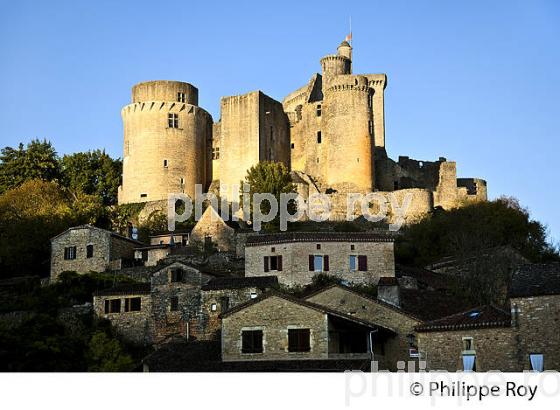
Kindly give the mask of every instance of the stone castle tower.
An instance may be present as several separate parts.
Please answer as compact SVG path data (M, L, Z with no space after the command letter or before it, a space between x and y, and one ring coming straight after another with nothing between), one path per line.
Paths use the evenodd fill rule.
M410 193L414 196L413 212L420 215L437 206L449 208L467 200L486 200L486 181L475 178L456 178L456 164L443 158L433 162L419 161L400 156L397 162L388 157L385 148L384 94L387 83L386 74L352 74L352 46L344 40L338 47L336 54L321 58L321 73L314 74L307 84L291 93L281 103L259 91L221 98L220 120L214 123L210 114L198 106L198 90L191 84L173 81L152 81L134 85L132 92L132 103L122 109L124 129L123 183L119 191L119 203L154 202L166 200L169 193L185 193L194 198L194 184L201 184L203 189L218 190L230 201L238 201L239 191L231 187L239 184L250 167L262 161L281 161L297 176L297 184L307 185L300 192L321 192L341 197L347 193L387 192Z
M194 198L194 184L201 184L206 188L211 180L211 165L210 148L213 122L210 114L198 106L198 89L188 83L173 81L150 81L135 85L132 90L132 104L125 106L121 111L124 128L123 179L119 192L119 203L131 203L167 200L168 193L185 193Z

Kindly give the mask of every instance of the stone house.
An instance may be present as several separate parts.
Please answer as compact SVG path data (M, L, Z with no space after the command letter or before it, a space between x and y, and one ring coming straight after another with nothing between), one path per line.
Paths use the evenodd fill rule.
M191 230L185 231L167 232L150 236L150 245L172 245L180 247L189 245Z
M288 286L299 285L306 285L312 282L313 276L322 273L336 276L349 283L359 283L376 284L380 277L395 277L394 248L393 237L374 233L297 232L287 233L256 235L247 237L245 251L245 276L265 276L273 274L277 276L280 283Z
M374 353L383 357L383 346L386 340L395 334L394 330L308 301L298 299L276 291L272 291L229 310L222 314L222 361L272 360L305 360L369 358L369 338L373 335Z
M208 340L218 338L221 325L219 314L230 308L247 301L278 285L276 277L260 277L256 278L228 277L217 278L179 261L169 261L160 265L150 273L150 282L132 285L124 284L104 291L96 292L93 297L95 317L109 319L118 333L128 340L134 343L147 345L190 340ZM129 310L127 303L129 298L141 298L133 301L134 310Z
M236 232L239 228L239 223L232 221L224 221L217 211L210 204L206 209L197 223L192 230L191 235L191 241L194 246L203 247L211 246L222 252L236 252Z
M256 298L266 291L278 287L278 280L276 276L263 276L261 277L220 277L212 279L201 287L202 292L201 311L201 315L205 323L205 339L210 339L219 337L221 328L221 322L220 315L230 309L249 300Z
M163 243L165 244L158 244L142 246L138 247L134 249L134 259L139 263L145 266L156 266L158 262L164 259L171 254L171 245Z
M131 261L134 257L134 248L143 245L142 243L120 235L114 232L88 225L81 225L70 228L51 239L51 272L50 277L51 281L56 281L61 272L68 271L75 271L79 273L98 272L121 269L123 261Z
M99 291L95 292L93 296L93 309L97 317L109 320L120 336L132 343L140 345L147 345L151 343L151 338L153 322L151 317L152 309L152 301L149 283L142 283L138 284L122 284L107 290Z
M331 285L305 297L305 300L352 316L391 329L395 332L394 336L387 339L383 347L385 368L392 371L397 371L397 361L417 361L417 351L415 327L422 323L422 320L379 297L375 299L345 286L337 285Z
M560 336L557 331L560 321L560 264L555 264L529 264L521 266L513 276L510 292L510 311L496 306L483 306L436 320L427 322L417 326L419 348L427 363L428 369L453 371L460 370L487 371L491 370L512 371L535 370L560 370Z

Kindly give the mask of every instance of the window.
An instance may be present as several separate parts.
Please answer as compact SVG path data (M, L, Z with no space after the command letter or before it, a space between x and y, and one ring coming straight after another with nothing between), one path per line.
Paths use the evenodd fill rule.
M321 104L318 104L316 108L316 116L319 117L321 116L322 112L322 108Z
M146 198L147 196L147 194L145 193L141 193L140 196L142 198Z
M177 101L183 103L187 102L186 101L186 97L185 93L181 92L178 92L177 95Z
M216 147L212 148L212 159L215 160L219 159L220 155L219 151L219 147Z
M366 271L368 270L367 265L367 256L365 255L359 255L358 258L358 270L361 271Z
M172 269L171 272L170 281L173 282L183 282L185 277L185 272L181 269Z
M373 133L373 121L370 120L368 123L369 134L372 135L373 135L374 131Z
M274 256L265 256L264 259L264 272L275 271L282 271L282 255L276 255Z
M90 244L86 246L86 257L88 258L92 258L93 256L93 254L94 248L92 244Z
M225 296L224 296L220 298L220 307L222 312L223 312L229 309L229 297Z
M317 143L319 143L319 145L322 141L321 135L321 131L317 131Z
M176 113L169 113L168 116L168 127L171 128L179 128L179 121L178 114Z
M184 179L182 176L180 179L180 184L183 185L184 183Z
M271 247L271 252L274 253L275 251L275 247Z
M544 371L544 358L543 354L539 354L535 353L534 354L530 354L530 358L531 370L535 371L536 372L540 372Z
M294 143L291 143L291 149L294 149L295 146Z
M257 293L255 292L251 292L250 294L250 298L253 299L257 298Z
M462 339L463 347L463 351L469 351L467 352L474 351L474 347L473 338L471 337L463 337Z
M163 161L163 165L166 169L168 166L168 161L169 160L165 159Z
M210 307L210 310L213 312L217 311L217 305L216 303L212 303Z
M310 329L288 329L288 352L306 352L310 351Z
M321 272L329 271L329 259L328 255L309 255L309 269L310 271Z
M179 309L179 301L177 296L172 296L170 299L170 311L178 311Z
M125 312L129 312L140 311L141 309L141 298L139 297L134 297L132 298L126 298L125 301Z
M71 260L76 259L76 246L73 246L69 247L65 247L64 252L64 259L67 260Z
M121 300L119 299L109 299L105 300L105 314L114 313L120 313L121 307Z
M242 333L242 353L263 353L263 342L262 338L263 334L262 330L243 330Z
M316 249L319 250L321 249L321 244L316 244Z
M470 354L463 354L463 370L466 371L476 371L476 355Z
M356 271L358 267L358 257L355 255L350 255L349 258L349 270L352 271Z
M350 249L353 250L355 250L355 246L353 243L351 246L350 244Z

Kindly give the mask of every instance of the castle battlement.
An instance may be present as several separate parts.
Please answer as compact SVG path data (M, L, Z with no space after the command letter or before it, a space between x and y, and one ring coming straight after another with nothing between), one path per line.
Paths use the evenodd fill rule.
M352 74L352 46L344 40L335 53L320 58L322 73L315 73L305 85L286 95L282 103L257 90L239 95L225 96L220 99L221 111L219 121L214 123L210 114L198 105L198 90L193 84L177 81L150 81L137 84L132 88L132 102L122 109L124 128L123 182L119 192L119 203L165 201L169 193L185 192L193 198L195 183L215 189L237 185L245 178L247 170L261 161L280 161L301 177L302 183L311 185L301 190L337 194L379 192L413 193L415 215L424 213L435 206L452 207L467 200L485 200L487 193L486 181L476 178L457 178L455 162L442 159L434 162L416 161L403 157L397 162L388 158L385 147L384 93L387 86L387 76L383 74ZM226 199L237 202L237 195L225 188Z

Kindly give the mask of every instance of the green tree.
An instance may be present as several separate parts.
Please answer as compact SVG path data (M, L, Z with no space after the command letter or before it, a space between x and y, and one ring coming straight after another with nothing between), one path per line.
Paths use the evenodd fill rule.
M62 177L62 184L74 193L83 193L100 197L105 205L112 205L117 203L118 186L120 185L120 178L122 170L122 162L118 159L113 159L103 151L95 150L94 151L82 152L66 155L60 160Z
M24 148L24 144L20 144L17 149L10 147L3 148L0 152L0 194L10 189L16 188L26 181L34 179L38 179L48 181L54 181L60 179L60 169L56 152L51 143L46 141L33 140Z
M96 223L97 218L103 213L103 208L99 198L82 194L76 198L71 197L55 182L49 182L38 180L31 180L0 195L0 270L3 276L37 274L45 276L49 273L50 239L71 226L87 223Z
M93 334L88 345L88 350L86 356L88 364L88 371L108 372L131 371L134 365L134 360L125 352L122 345L117 339L109 337L104 331L98 331Z
M296 193L296 187L286 166L280 162L259 162L258 164L251 167L247 172L244 183L250 185L250 211L252 216L253 204L253 195L256 193L269 193L273 195L280 204L280 194L285 193ZM263 225L265 229L272 230L278 227L279 221L279 214L272 222ZM269 214L271 205L267 200L261 203L260 209L263 214ZM296 210L296 204L291 201L288 205L288 211L293 214Z

